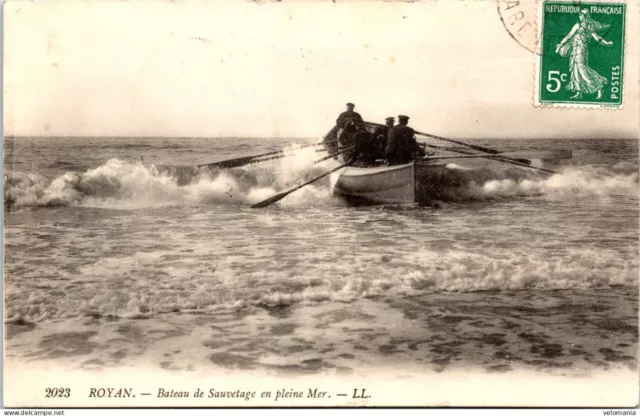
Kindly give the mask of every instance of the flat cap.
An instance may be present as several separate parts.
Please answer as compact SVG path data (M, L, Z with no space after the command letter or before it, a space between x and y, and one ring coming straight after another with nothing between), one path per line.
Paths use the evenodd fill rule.
M395 121L395 118L393 117L388 117L384 120L389 121Z
M398 120L402 120L406 121L409 120L410 117L405 115L398 115Z
M350 102L345 105L347 106L351 106L355 107L355 104L354 104Z

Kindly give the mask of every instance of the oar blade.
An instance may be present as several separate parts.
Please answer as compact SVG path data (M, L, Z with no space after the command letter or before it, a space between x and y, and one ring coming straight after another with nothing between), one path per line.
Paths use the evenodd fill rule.
M198 167L202 167L213 168L215 167L221 169L228 169L245 165L253 162L256 156L249 156L247 157L239 158L227 160L220 161L207 164L198 165Z
M532 161L528 159L518 158L516 159L512 159L515 161L522 164L527 165L531 165L532 163Z
M286 192L284 193L278 194L250 206L250 208L263 208L273 204L277 202L287 196L290 192Z
M555 171L539 167L533 166L531 165L531 161L527 161L530 163L522 163L518 162L518 159L502 158L504 157L492 156L491 155L487 157L488 159L497 160L502 162L509 163L515 165L526 167L536 170L548 173L556 174L557 172Z
M497 155L501 156L512 157L516 157L530 159L552 160L565 159L572 159L572 151L565 149L558 149L556 150L543 150L539 151L533 150L518 151L508 152L502 152Z

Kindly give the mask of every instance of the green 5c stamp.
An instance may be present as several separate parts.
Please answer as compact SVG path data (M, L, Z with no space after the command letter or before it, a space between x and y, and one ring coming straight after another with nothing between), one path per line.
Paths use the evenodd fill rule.
M623 98L624 41L626 8L624 3L600 2L592 3L576 2L543 1L541 13L541 52L538 58L537 89L537 104L542 105L560 106L621 107Z

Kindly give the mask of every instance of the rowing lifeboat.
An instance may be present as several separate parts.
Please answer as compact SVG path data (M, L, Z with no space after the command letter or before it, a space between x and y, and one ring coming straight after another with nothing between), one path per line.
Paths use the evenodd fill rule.
M555 171L532 165L532 158L549 161L572 158L572 151L562 149L549 149L541 151L500 152L480 146L467 144L451 139L416 132L416 134L467 147L475 151L437 145L423 144L454 155L430 155L406 164L387 166L377 160L375 166L361 166L354 164L346 167L339 173L334 186L334 194L356 203L408 204L417 203L429 203L435 200L444 200L457 196L456 192L467 183L476 181L481 171L476 170L474 165L461 167L455 163L451 163L453 159L491 159L495 161L547 173L556 173ZM335 126L325 137L325 144L328 150L344 167L347 160L354 156L348 152L354 144L350 138L351 132L343 132ZM380 124L364 122L365 128L371 133ZM487 176L485 170L484 180L494 179L492 175Z
M341 197L354 204L408 204L426 202L433 196L428 185L434 182L430 176L443 170L445 166L412 161L406 164L388 166L380 162L375 166L349 166L339 173L333 189L334 195ZM334 140L343 137L341 130L335 129L330 131L327 137ZM365 127L371 133L377 124L365 123ZM338 159L345 163L344 157ZM344 142L340 146L347 146Z

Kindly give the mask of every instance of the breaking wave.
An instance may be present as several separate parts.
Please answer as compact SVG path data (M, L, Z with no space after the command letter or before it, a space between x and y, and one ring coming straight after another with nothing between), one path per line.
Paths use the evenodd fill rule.
M481 200L501 198L538 196L553 200L584 199L598 200L607 203L613 196L630 196L637 197L639 193L639 184L637 166L627 163L620 163L612 167L581 166L577 167L568 167L555 174L543 175L527 170L518 168L496 169L485 168L471 169L452 164L447 165L446 169L433 173L428 177L431 182L429 191L439 199L447 201Z
M324 168L312 162L320 157L313 149L301 149L296 152L296 157L285 158L280 161L225 170L181 166L145 165L140 162L135 163L113 159L98 167L84 172L68 172L49 181L39 173L14 172L6 175L4 200L11 208L36 207L56 207L73 206L130 209L151 207L208 204L253 204L307 178L323 173ZM328 182L318 182L320 186L308 187L289 200L302 203L310 199L330 198Z
M359 299L376 297L391 298L441 292L473 292L493 290L542 290L604 288L637 285L638 261L636 257L626 257L613 250L573 249L555 256L521 252L502 258L491 258L484 255L459 250L437 253L426 249L407 254L404 258L390 259L387 255L371 254L346 262L312 266L302 274L275 273L266 275L262 270L237 272L231 260L214 265L199 262L184 264L179 268L173 263L164 265L162 274L156 272L161 254L136 253L128 257L106 258L78 269L82 276L102 276L100 280L88 279L81 285L69 284L68 288L53 287L48 291L35 291L28 293L15 289L7 291L6 316L9 321L19 319L35 322L51 318L68 318L78 316L117 316L127 318L143 318L165 313L208 311L249 306L271 307L295 304L310 304L327 301L352 302ZM56 302L60 295L70 289L74 293L63 302ZM134 278L154 272L153 282Z
M296 156L270 162L225 170L198 168L187 166L157 166L112 159L99 167L81 172L67 172L50 180L37 173L11 172L5 176L4 204L12 209L28 207L61 207L72 206L126 209L166 206L209 204L250 205L325 171L327 165L317 165L313 163L321 154L310 148L297 150ZM638 196L638 173L636 165L622 162L612 167L585 166L565 168L558 174L542 175L522 168L465 168L453 163L427 174L428 198L446 201L480 200L515 197L540 196L551 199L584 198L606 200L617 195ZM320 200L324 203L340 203L332 197L331 181L327 179L304 188L283 200L282 205L295 205L315 203Z

